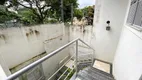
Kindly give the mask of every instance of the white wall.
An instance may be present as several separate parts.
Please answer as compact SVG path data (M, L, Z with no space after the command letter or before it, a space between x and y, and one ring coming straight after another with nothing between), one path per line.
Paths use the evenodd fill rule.
M3 69L5 75L10 75L11 73L9 70L9 69L5 61L1 55L0 56L0 63L1 69ZM1 74L0 73L0 75L1 75ZM1 80L1 79L0 78L0 80Z
M5 71L4 73L2 66L1 68L1 66L0 64L0 80L4 80L6 77Z
M94 42L96 52L95 53L95 57L102 60L112 63L114 58L114 55L116 50L120 35L124 21L125 17L126 10L127 8L128 0L97 0L96 3L96 7L95 20L94 18L95 22L94 21L95 29L95 33L96 39L95 44ZM107 20L111 20L110 21L111 30L109 31L106 30L106 26L107 26L106 22Z
M95 53L97 58L101 59L106 61L113 62L113 74L116 80L139 80L139 79L142 74L142 32L140 32L126 25L126 21L129 9L130 3L131 0L97 0L96 5L97 3L96 8L100 10L96 10L95 17L96 18L95 21L96 39L96 48L95 46L96 53ZM112 21L111 22L111 31L107 31L105 30L106 24L105 22L108 20ZM122 28L122 33L121 31ZM121 38L120 36L121 34Z
M113 64L113 73L116 79L117 80L139 80L139 79L142 74L142 33L135 30L127 26L124 26L123 32L122 32L119 44L118 45L117 51L115 57Z
M118 22L119 23L112 24L112 31L108 32L105 31L105 29L103 33L102 30L102 26L96 26L96 39L98 39L98 37L98 35L100 39L97 41L96 51L99 52L98 49L98 45L100 50L102 49L102 52L104 49L104 53L110 51L114 53L115 53L115 57L114 54L108 54L112 56L111 57L106 55L103 56L108 56L106 57L111 58L114 56L113 67L113 74L116 80L139 80L139 79L142 74L142 33L134 29L129 26L127 26L125 22L126 22L127 16L129 9L130 0L112 0L114 1L108 0L107 1L112 7L107 8L113 11L112 12L114 15L114 17L110 18L111 19L114 21ZM101 8L103 14L107 14L107 10L106 6L110 6L105 4L107 3L104 0L101 4L104 8L105 6L105 10ZM110 16L109 15L105 17L101 14L100 18L100 22L98 24L100 24L105 18ZM121 28L123 27L122 34L120 28ZM119 10L120 6L122 11ZM119 38L120 33L121 33L121 37ZM108 48L113 49L111 50L108 49ZM118 4L114 4L114 2L116 3ZM102 15L104 18L104 19L102 17L101 19ZM116 34L116 30L118 30L117 32ZM100 41L98 41L101 39L103 39ZM99 43L97 42L101 42L100 43L100 46ZM103 43L102 45L101 43L102 41ZM115 18L116 19L113 19L111 18ZM123 15L124 19L122 17ZM114 39L115 37L117 39ZM106 49L103 48L106 47ZM118 12L119 14L116 13ZM104 37L106 38L101 38ZM124 5L125 3L125 7ZM99 33L100 31L100 35ZM114 38L112 38L113 36ZM119 41L119 43L117 42ZM103 45L104 43L104 47ZM108 50L106 50L107 48ZM116 49L116 53L115 52ZM120 21L121 20L123 21ZM117 44L118 43L118 46ZM107 44L109 45L106 45Z
M45 24L43 25L39 25L28 27L14 28L0 29L0 36L3 35L4 35L4 37L0 37L0 53L4 60L4 62L9 69L13 68L15 72L16 71L30 63L43 56L35 57L35 56L39 55L44 52L47 51L47 54L52 51L62 46L67 43L68 43L69 39L68 33L69 32L65 32L65 27L64 24ZM50 74L45 75L45 76L49 76L51 75L50 71L51 72L55 72L50 70L56 70L58 66L58 63L65 57L69 55L69 51L66 49L58 54L58 56L52 57L54 58L51 60L49 60L46 64L46 66L45 65L43 63L44 71L49 72ZM51 45L45 45L44 41L49 41ZM57 62L52 63L53 59ZM45 67L46 67L48 67L48 70L47 69L45 70ZM36 34L35 30L38 31ZM50 68L54 68L53 69L49 69L50 66ZM53 41L54 39L54 43ZM68 29L66 30L67 31Z

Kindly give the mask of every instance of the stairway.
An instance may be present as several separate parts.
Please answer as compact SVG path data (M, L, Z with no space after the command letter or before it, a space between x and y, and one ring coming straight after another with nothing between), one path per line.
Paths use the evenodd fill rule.
M111 74L105 72L92 67L88 67L84 69L79 71L79 74L78 72L77 76L75 80L115 80Z

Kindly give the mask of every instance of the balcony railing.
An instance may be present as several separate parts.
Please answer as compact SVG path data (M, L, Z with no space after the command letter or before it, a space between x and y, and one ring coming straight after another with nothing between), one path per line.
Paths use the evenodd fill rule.
M57 80L60 80L63 76L65 74L68 72L67 76L64 77L64 80L66 80L73 72L78 73L78 72L82 67L83 66L79 66L83 63L88 63L88 62L92 64L90 65L93 65L93 61L94 59L93 55L95 50L82 40L78 38L74 40L73 40L70 42L59 48L45 56L38 60L32 63L20 70L7 77L6 80L12 80L17 79L26 72L32 69L38 65L39 65L45 61L46 60L52 57L57 54L61 51L70 46L70 45L75 43L75 55L72 55L68 61L66 61L57 71L56 70L54 74L51 74L53 75L49 77L48 80L53 80L54 76L57 75L58 72L74 57L75 64L74 65L74 69L72 69L70 70L69 68L65 69L65 70L62 75L59 76ZM93 53L89 55L92 55L89 57L92 57L87 60L83 60L78 58L80 57L79 52L82 52L78 50L79 44L78 46L79 42L78 44L79 41L86 45L87 47L93 51ZM82 64L84 65L86 64Z

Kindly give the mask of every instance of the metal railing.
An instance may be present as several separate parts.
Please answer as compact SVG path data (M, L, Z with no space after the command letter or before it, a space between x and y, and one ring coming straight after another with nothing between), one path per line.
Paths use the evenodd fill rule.
M48 78L48 80L52 80L52 79L63 67L72 59L74 55L70 58L70 59L65 62L57 71ZM66 70L70 69L68 67L64 72L57 80L61 80L59 79L65 74Z
M7 77L6 80L12 80L17 78L24 73L33 68L39 64L41 64L43 62L56 54L69 46L74 43L76 43L76 54L75 52L76 56L75 59L76 57L75 64L75 68L77 73L78 71L77 65L78 57L78 41L82 42L83 43L94 51L95 51L95 50L82 40L78 38L74 40L73 40L70 42L59 48L45 56L38 60L32 63L18 71ZM56 70L55 74L57 72Z

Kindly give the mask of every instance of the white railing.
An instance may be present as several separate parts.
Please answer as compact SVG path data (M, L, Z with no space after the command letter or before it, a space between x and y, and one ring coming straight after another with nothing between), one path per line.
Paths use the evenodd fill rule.
M43 62L56 54L69 46L74 43L76 43L76 51L75 55L76 53L75 64L75 69L77 74L78 70L77 66L78 56L78 41L82 42L83 43L94 51L95 51L95 50L82 40L78 38L70 42L59 48L45 56L38 60L30 64L22 69L7 77L6 80L11 80L16 79L21 75L29 70L33 68L39 64L41 64ZM61 68L60 68L50 77L51 79L53 75L54 76L56 74L58 74L56 73L67 63L63 64L63 66L61 66ZM68 77L71 72L67 75ZM72 57L69 59L70 60ZM50 80L49 78L48 80Z

